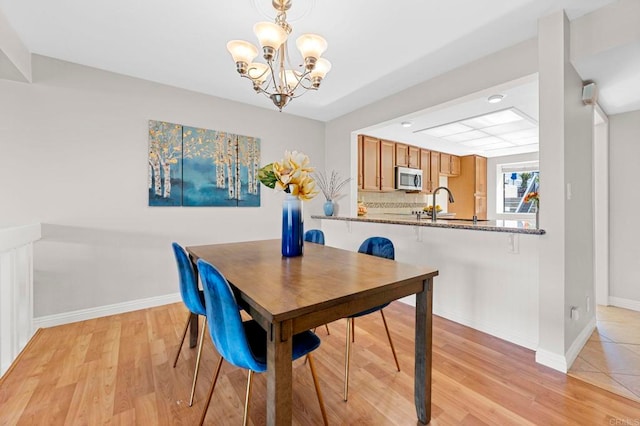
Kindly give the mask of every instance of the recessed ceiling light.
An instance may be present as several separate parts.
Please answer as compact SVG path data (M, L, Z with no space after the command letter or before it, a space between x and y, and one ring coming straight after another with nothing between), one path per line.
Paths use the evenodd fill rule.
M493 104L498 103L502 101L504 97L504 95L498 94L494 95L491 95L487 100L488 102Z
M412 126L412 122L408 121L403 121L402 123L401 121L401 126L407 128Z

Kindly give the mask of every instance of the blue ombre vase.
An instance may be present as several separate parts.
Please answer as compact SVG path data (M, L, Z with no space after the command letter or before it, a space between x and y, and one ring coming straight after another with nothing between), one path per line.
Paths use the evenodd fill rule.
M304 237L302 202L298 197L290 194L285 194L285 198L283 202L282 219L282 255L286 257L294 257L303 255L303 235Z

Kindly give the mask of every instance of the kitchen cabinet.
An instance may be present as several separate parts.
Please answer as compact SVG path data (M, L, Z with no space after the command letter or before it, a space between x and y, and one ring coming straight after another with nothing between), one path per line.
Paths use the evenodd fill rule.
M363 167L362 169L363 163L363 140L364 136L359 134L357 142L357 181L358 189L363 189Z
M422 193L432 193L434 189L439 186L439 163L440 153L423 149L420 149L420 163L423 174L423 188Z
M435 151L431 151L430 156L431 167L430 176L430 183L431 187L430 188L429 193L431 193L439 186L440 168L440 159L441 153Z
M409 146L408 148L409 154L409 167L414 168L420 168L421 165L420 160L420 149L417 147L413 146Z
M359 135L359 149L361 147L359 154L359 158L361 158L360 165L362 176L362 184L361 189L367 191L372 191L379 190L380 186L379 182L380 164L380 141L379 139L363 135Z
M396 160L395 156L396 152L396 143L391 141L381 140L380 143L380 185L379 189L382 191L395 191L395 168Z
M487 158L475 155L459 157L460 163L460 171L459 176L448 178L448 186L455 198L455 202L448 205L448 212L455 213L458 218L470 219L475 215L479 219L486 219L487 213L487 172Z
M448 176L459 176L461 167L461 160L459 156L451 155L453 154L440 153L440 174Z
M420 168L420 149L417 147L395 142L395 156L396 166L400 166L414 168Z
M395 190L395 143L364 135L358 135L358 172L359 188L364 191L391 191Z

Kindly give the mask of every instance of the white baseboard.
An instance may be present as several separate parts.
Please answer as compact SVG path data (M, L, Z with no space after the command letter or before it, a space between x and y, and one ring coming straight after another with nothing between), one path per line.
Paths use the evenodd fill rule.
M33 325L34 329L51 327L81 321L112 315L178 302L182 300L179 293L165 295L113 304L69 312L39 317L33 319Z
M566 360L567 370L569 369L586 343L589 339L596 327L596 317L594 316L584 328L575 340L567 351L565 356Z
M636 311L640 311L640 301L609 296L609 304L613 306L632 310Z
M566 374L569 369L588 340L596 326L596 320L595 315L583 329L574 341L564 356L559 354L542 349L538 349L536 352L536 362Z
M537 349L535 359L538 364L544 365L558 371L565 373L568 371L567 362L566 357L543 349Z

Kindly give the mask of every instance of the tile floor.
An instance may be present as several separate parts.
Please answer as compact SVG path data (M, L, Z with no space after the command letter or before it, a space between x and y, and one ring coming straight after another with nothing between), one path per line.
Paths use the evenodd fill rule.
M597 306L597 327L569 371L569 375L628 398L640 402L640 312L615 307Z

